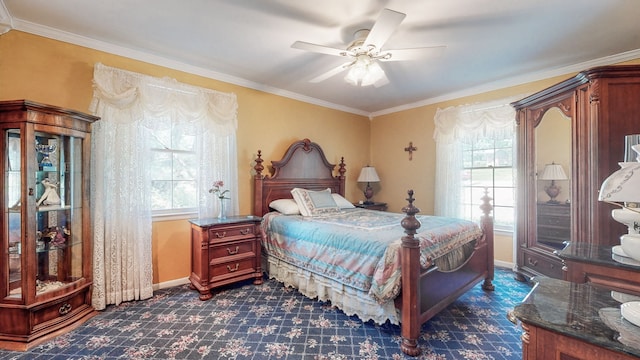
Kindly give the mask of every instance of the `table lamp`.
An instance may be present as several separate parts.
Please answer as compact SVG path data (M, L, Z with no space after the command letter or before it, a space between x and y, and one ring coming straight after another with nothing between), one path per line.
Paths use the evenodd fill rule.
M628 227L628 234L621 235L621 246L625 254L637 261L640 261L640 210L637 206L640 202L640 162L632 163L626 162L623 167L612 174L602 183L599 195L598 200L621 207L612 211L612 217L617 221L624 224Z
M553 162L551 164L547 164L544 168L542 173L539 177L540 180L551 180L551 184L545 188L545 190L550 199L547 203L553 204L557 204L559 203L556 199L560 192L560 188L555 184L555 180L566 180L568 179L561 165Z
M374 167L366 165L368 166L363 167L361 171L357 180L359 182L366 182L367 184L366 188L364 192L365 199L364 204L369 205L375 203L371 200L373 195L373 190L370 185L371 182L379 182L380 180L376 171Z

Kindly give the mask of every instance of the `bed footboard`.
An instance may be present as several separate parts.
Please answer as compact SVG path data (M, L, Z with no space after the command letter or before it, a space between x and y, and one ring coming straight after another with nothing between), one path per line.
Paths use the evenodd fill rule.
M402 338L401 349L406 355L417 356L421 353L417 345L417 341L422 324L430 319L453 302L461 295L483 280L483 290L493 290L494 265L493 252L493 221L490 215L492 209L491 198L485 193L481 207L484 215L481 220L483 235L477 242L473 253L466 263L454 272L441 272L434 266L422 272L420 261L419 244L415 235L421 223L414 217L420 210L413 205L413 190L408 190L408 205L401 210L407 214L401 222L406 234L402 239L401 259L402 265L402 292L396 304L401 310L401 332Z

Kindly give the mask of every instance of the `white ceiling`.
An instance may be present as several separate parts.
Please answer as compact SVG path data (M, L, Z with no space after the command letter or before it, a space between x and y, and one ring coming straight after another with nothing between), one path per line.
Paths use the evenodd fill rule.
M0 30L8 27L260 90L363 115L373 116L580 70L593 66L640 58L640 2L636 0L372 0L134 0L99 1L75 0L0 0ZM408 15L382 48L393 49L446 45L446 49L440 58L411 61L381 63L391 83L381 87L355 87L346 83L340 74L320 83L310 83L309 80L345 62L343 58L293 49L290 45L298 40L345 49L356 30L371 27L384 7Z

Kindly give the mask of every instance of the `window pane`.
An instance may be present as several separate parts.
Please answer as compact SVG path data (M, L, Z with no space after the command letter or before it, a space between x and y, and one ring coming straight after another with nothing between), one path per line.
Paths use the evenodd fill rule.
M179 209L180 208L193 208L197 207L196 181L175 181L173 190L173 208Z
M188 134L180 129L174 129L173 139L172 144L172 149L174 150L191 151L195 151L196 137L194 134Z
M173 197L172 196L172 181L152 181L151 194L151 202L153 210L170 209L172 208Z
M194 180L196 176L197 162L196 157L194 153L173 153L173 180Z
M494 206L512 206L515 204L514 193L515 188L496 187L494 193L494 197L493 202Z
M473 186L478 186L493 187L493 173L494 169L490 168L483 168L479 169L471 169L471 178Z
M165 151L154 151L150 163L150 169L153 175L152 176L154 180L172 180L172 156L171 152Z
M503 207L495 206L494 209L494 217L495 227L501 229L514 229L514 209L511 207Z

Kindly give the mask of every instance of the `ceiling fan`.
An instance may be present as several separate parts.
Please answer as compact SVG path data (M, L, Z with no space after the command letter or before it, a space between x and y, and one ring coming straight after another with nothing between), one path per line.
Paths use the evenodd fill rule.
M345 79L349 84L364 86L373 85L377 87L387 84L389 80L378 62L411 60L438 55L444 50L445 46L425 47L404 49L384 50L382 48L386 42L406 16L406 14L388 9L384 9L371 29L362 29L355 32L354 39L345 49L341 49L299 41L292 44L293 48L319 53L349 58L349 61L310 80L312 82L321 82L349 68Z

